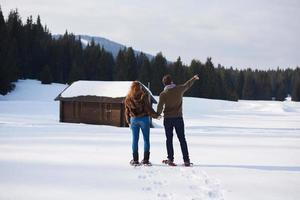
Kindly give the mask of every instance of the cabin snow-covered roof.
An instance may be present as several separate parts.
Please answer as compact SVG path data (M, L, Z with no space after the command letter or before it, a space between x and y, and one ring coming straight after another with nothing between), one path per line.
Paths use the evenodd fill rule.
M81 96L102 96L115 98L119 97L123 97L126 96L130 88L132 82L128 81L77 81L72 84L66 90L61 93L61 97L66 98Z
M117 99L126 97L130 88L132 81L81 81L83 80L74 82L63 91L59 94L59 96L54 100L71 99L72 99L80 97L92 97L96 97L115 98ZM148 93L151 97L153 103L157 103L153 96L151 92L147 87L142 84L144 88Z

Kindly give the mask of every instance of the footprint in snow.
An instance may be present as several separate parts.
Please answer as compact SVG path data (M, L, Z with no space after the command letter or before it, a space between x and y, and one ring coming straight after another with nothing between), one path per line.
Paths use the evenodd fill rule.
M172 200L173 199L173 195L170 193L157 193L157 198L160 200Z
M138 179L145 180L147 177L144 175L138 175Z

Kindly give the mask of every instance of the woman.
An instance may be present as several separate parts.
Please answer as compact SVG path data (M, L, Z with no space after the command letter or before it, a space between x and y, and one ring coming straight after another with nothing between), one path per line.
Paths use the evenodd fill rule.
M158 114L154 111L150 104L148 95L143 89L143 87L140 82L134 81L132 84L128 94L125 99L125 111L126 121L129 125L131 129L132 133L132 146L133 158L130 162L131 165L139 165L138 143L139 137L139 133L140 129L142 130L144 142L144 158L140 164L151 165L149 161L150 153L150 143L149 139L150 129L150 116L154 118L158 118Z

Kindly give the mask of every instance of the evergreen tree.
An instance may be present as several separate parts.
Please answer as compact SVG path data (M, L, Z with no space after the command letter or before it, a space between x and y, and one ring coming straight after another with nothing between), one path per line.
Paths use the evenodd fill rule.
M125 55L125 59L126 65L125 63L127 74L126 80L128 80L132 81L137 80L138 76L137 65L137 63L134 51L132 48L133 47L129 47L126 52Z
M162 54L163 53L159 53L152 59L151 64L152 73L153 75L150 84L151 86L151 90L153 94L157 95L162 91L164 86L163 87L162 80L163 76L167 74L167 61L165 58Z
M242 99L242 95L244 84L245 78L244 73L245 72L241 70L238 74L237 84L236 89L237 87L237 92L239 99Z
M61 43L62 37L60 37L60 38L52 40L48 48L49 58L52 58L48 60L49 65L53 74L53 81L57 83L65 83L63 79L63 74L62 59L63 49Z
M69 77L68 83L70 84L75 81L82 80L86 79L83 67L82 67L75 62L73 62L72 65Z
M101 78L101 73L102 75L100 62L101 54L102 54L100 46L95 44L94 40L93 39L90 44L88 44L83 53L84 61L84 66L86 77L89 80L100 80Z
M288 70L287 68L284 72L284 76L286 81L287 87L286 85L287 90L287 94L291 95L292 93L292 88L293 82L292 84L293 74L294 74L298 73L296 71L298 70L293 70L288 68Z
M71 63L70 65L70 69L68 78L68 82L70 83L77 80L81 80L86 78L86 76L83 59L83 50L80 36L78 40L76 40L74 35L72 33L68 38L69 51L70 58L69 62Z
M48 65L47 65L45 66L44 66L43 70L42 70L40 79L42 84L51 84L53 79L52 76L52 74Z
M230 92L229 90L230 88L226 85L226 81L230 82L227 79L226 72L222 66L221 68L220 64L216 70L215 69L213 76L214 74L214 80L215 80L213 88L214 88L213 95L213 96L209 98L217 99L230 100L232 99L228 99L228 93Z
M0 6L0 94L3 95L7 94L7 93L13 89L13 84L11 84L12 78L11 72L8 66L9 63L7 54L9 46L8 41L8 35L6 26L3 14Z
M249 100L253 100L256 99L256 95L255 90L256 86L255 85L255 80L252 72L249 68L245 74L245 78L243 90L242 95L243 99Z
M30 76L33 78L38 78L42 71L45 65L49 65L49 60L47 54L48 54L49 44L52 39L50 34L46 32L45 31L41 23L40 17L38 16L36 20L36 22L31 25L32 27L29 33L29 43L31 46L29 47L30 51L29 51L32 61L29 68ZM62 67L63 69L63 66L59 66Z
M128 71L126 71L125 65L126 67L125 55L126 49L120 49L119 51L116 59L115 70L114 75L115 73L114 80L121 81L127 80L126 79Z
M33 52L32 53L34 42L33 25L33 21L32 16L31 16L27 18L26 23L24 26L25 48L25 57L23 63L24 68L22 73L23 73L24 78L29 78L27 77L33 78L33 71L32 66L34 65Z
M4 63L4 67L7 72L8 81L9 80L12 82L16 82L18 79L20 74L20 70L17 66L17 61L16 57L17 53L17 47L16 42L14 39L12 42L11 40L8 48L7 47L6 60L5 58L6 62Z
M215 98L217 95L215 93L216 80L216 76L213 63L212 62L210 57L208 57L206 62L204 65L202 73L201 71L202 77L201 86L202 86L201 90L202 92L202 96L200 97L209 98Z
M103 47L101 51L101 56L99 61L100 63L100 69L101 73L99 79L100 80L108 81L112 81L113 79L114 62L114 58L113 58L112 54L105 51Z
M295 101L300 101L300 68L297 68L294 72L292 80L292 100Z
M186 74L187 76L185 68L183 65L180 57L178 57L177 61L172 64L171 67L171 72L173 79L173 81L177 84L183 84L186 80L187 79Z
M295 84L294 87L292 95L292 100L294 101L298 101L299 103L300 99L300 81L298 78L297 81L293 84Z
M139 56L140 66L139 74L138 76L138 80L142 83L147 86L150 82L152 78L152 71L149 59L148 58L145 54L141 53Z
M266 73L268 72L256 72L256 99L263 100L271 100L272 98L272 92L271 81L270 76Z
M227 70L223 69L224 73L223 84L218 87L220 89L218 93L222 95L218 98L222 98L223 96L223 99L228 100L237 101L238 99L238 95L235 86L235 79L233 73L233 69L231 68ZM218 81L219 83L221 82L219 81Z
M277 72L276 87L275 99L279 101L284 101L287 96L287 89L284 77L282 73L281 72Z
M124 48L124 49L119 51L116 62L116 80L120 80L123 81L127 80L132 81L137 80L138 76L137 65L137 63L134 51L133 50L130 46L129 48Z
M10 11L6 24L7 31L9 38L8 36L9 45L7 51L8 52L7 65L10 69L9 70L11 73L11 77L9 78L13 81L17 81L19 77L20 78L24 78L22 73L23 65L22 65L24 58L24 48L23 27L22 22L17 9L15 10Z
M137 64L136 59L134 52L135 51L131 48L133 47L129 47L127 50L125 57L127 62L128 68L128 72L129 72L128 76L128 80L132 81L137 80L138 74Z
M201 97L202 78L203 74L201 74L201 70L202 66L201 62L198 60L193 59L191 62L190 66L188 68L188 76L189 78L193 76L194 75L199 75L200 78L198 82L197 80L197 84L193 84L195 85L187 92L188 96L199 97Z

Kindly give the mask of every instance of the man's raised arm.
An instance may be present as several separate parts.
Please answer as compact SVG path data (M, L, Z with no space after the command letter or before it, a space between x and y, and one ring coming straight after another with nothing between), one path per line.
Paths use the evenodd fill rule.
M196 80L199 80L199 76L198 75L194 75L193 77L183 84L184 92L188 90L194 83Z

